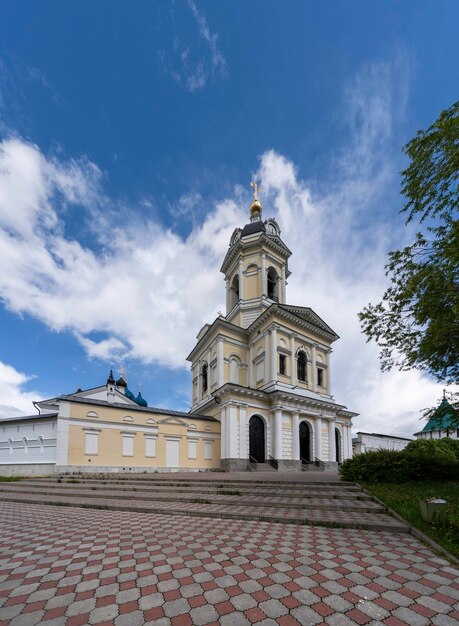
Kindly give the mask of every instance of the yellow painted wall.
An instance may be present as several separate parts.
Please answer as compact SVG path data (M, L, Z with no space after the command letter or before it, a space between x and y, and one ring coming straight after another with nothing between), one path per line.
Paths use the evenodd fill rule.
M207 469L218 468L220 464L220 423L184 417L179 419L184 424L164 422L165 416L148 412L132 411L108 407L71 403L71 420L78 420L79 424L70 424L69 431L68 464L78 466L143 467L166 468L166 437L170 436L180 438L179 456L181 467L185 469ZM99 430L97 454L85 454L85 432L89 429ZM133 442L133 456L123 456L123 432L134 433ZM156 435L156 456L146 457L145 435ZM189 459L188 441L189 437L197 442L197 459ZM213 439L212 459L204 459L204 441ZM100 417L87 417L88 410L97 412ZM134 418L133 422L122 421L126 414ZM148 428L148 432L135 431L136 427ZM148 424L147 419L154 419L155 424ZM193 425L197 428L188 428Z

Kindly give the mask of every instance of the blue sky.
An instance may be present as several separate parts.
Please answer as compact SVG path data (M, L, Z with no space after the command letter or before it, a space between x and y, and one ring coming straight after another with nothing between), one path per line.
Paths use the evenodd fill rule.
M400 147L456 100L459 92L457 25L459 8L457 1L351 2L197 1L155 2L5 2L0 5L0 415L31 411L33 400L103 383L111 365L125 364L134 392L140 382L150 405L188 410L190 394L187 355L201 326L224 308L224 282L218 271L233 229L247 222L252 177L262 181L264 215L278 218L284 240L293 252L287 300L314 308L341 336L333 355L332 385L336 400L361 413L353 429L409 435L420 428L419 410L435 402L443 388L417 372L380 374L376 346L368 345L360 334L356 314L369 301L377 301L385 287L383 268L387 251L405 243L412 234L401 219L400 172L405 163Z

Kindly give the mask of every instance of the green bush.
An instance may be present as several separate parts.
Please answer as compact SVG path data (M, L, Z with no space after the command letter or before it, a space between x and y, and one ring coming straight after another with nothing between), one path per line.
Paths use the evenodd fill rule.
M359 454L352 458L345 461L340 467L340 475L343 480L378 483L402 483L407 481L426 480L452 480L459 479L459 441L444 438L436 440L419 440L411 442L403 451L381 450Z

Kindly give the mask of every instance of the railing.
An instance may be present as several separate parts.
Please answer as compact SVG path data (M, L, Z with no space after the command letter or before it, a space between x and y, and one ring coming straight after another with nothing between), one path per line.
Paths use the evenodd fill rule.
M278 468L278 461L275 459L270 455L269 456L269 462L272 467L277 470Z
M302 464L302 468L303 470L307 469L307 466L312 465L313 465L313 462L309 460L302 457L300 457L300 460Z
M257 461L253 456L249 455L249 471L256 471Z
M315 458L315 465L321 469L324 470L326 467L325 463L321 460L317 458Z

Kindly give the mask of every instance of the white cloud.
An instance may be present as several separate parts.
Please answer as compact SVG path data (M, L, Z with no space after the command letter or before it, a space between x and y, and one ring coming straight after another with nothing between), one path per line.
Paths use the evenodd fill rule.
M18 371L11 366L0 361L0 418L9 417L16 415L20 415L33 414L35 411L31 402L41 400L42 396L37 392L24 391L24 385L34 378Z
M249 192L242 204L240 187L235 188L234 197L218 202L185 239L151 219L136 220L134 210L124 224L121 210L116 221L111 219L110 204L100 191L101 173L89 160L63 162L46 156L35 146L17 138L3 140L0 148L0 296L12 312L31 314L54 330L70 330L92 358L111 360L134 358L175 368L186 366L185 358L202 323L213 320L219 309L224 310L224 283L219 271L233 229L248 220ZM386 97L394 77L382 65L354 81L346 94L353 121L351 142L334 158L331 168L333 176L314 192L287 157L269 149L261 157L257 176L263 182L265 213L278 218L284 240L293 252L287 299L292 303L310 306L342 336L333 353L332 386L336 399L362 414L354 421L357 429L409 435L419 428L418 411L436 401L440 388L417 372L380 374L376 346L364 342L356 315L368 301L376 301L383 292L385 282L383 268L389 243L397 242L397 234L387 229L379 207L386 201L386 188L398 184L398 167L388 156L393 125L392 100ZM94 245L91 249L64 233L66 210L80 206L82 221L86 216L93 226ZM202 198L192 194L178 200L177 211L192 211Z
M175 82L183 85L188 92L192 93L203 89L211 78L227 79L228 75L227 61L218 46L218 34L212 33L204 16L199 10L194 0L187 0L187 4L195 20L198 30L198 36L185 30L179 32L186 20L174 20L177 32L173 39L171 48L167 51L163 49L159 51L159 62L162 69L172 77Z

